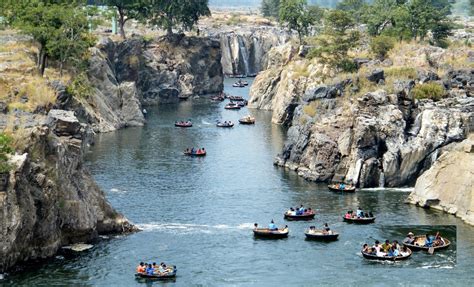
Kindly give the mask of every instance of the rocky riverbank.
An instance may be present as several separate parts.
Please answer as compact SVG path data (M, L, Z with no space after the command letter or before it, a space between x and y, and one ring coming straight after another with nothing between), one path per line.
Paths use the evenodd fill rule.
M90 52L89 67L86 74L69 80L60 77L54 69L46 69L47 79L37 76L35 70L34 47L28 46L28 39L13 33L6 36L0 35L0 42L4 44L7 51L0 53L0 86L2 90L0 125L5 132L13 136L16 154L11 158L12 168L9 182L0 195L0 273L21 262L53 256L62 246L80 242L89 242L101 234L134 232L136 228L122 215L111 207L83 164L83 156L95 133L112 131L129 126L139 126L145 124L143 106L178 102L180 98L219 93L223 91L223 79L220 44L216 40L178 35L147 40L140 36L119 43L103 37Z
M288 140L282 152L275 160L275 164L292 169L308 180L319 181L350 181L360 187L395 187L413 185L418 177L435 162L442 148L450 143L462 141L474 128L474 70L469 68L473 60L470 49L460 48L451 50L419 45L398 46L390 57L383 62L368 59L361 61L361 68L357 74L328 74L325 67L314 60L304 59L305 50L286 45L272 50L272 60L267 70L258 75L252 88L249 106L256 108L273 110L273 122L289 125ZM413 91L423 85L434 85L443 91L439 99L415 97ZM454 57L465 60L464 65L451 61Z
M408 202L410 203L425 207L441 210L459 217L468 223L474 226L474 133L469 138L459 143L454 143L447 146L443 149L438 159L429 170L422 174L417 180L414 191L409 195Z

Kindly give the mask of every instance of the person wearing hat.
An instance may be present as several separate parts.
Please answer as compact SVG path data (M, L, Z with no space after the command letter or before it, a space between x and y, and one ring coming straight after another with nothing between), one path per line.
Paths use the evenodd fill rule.
M415 240L414 235L412 232L410 232L406 235L408 236L403 240L403 243L408 244L414 244Z

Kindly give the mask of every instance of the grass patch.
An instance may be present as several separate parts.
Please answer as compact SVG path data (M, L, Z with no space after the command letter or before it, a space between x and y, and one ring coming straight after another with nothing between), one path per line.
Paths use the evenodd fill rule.
M310 103L304 106L303 105L303 110L304 114L305 114L313 118L314 117L316 116L317 112L317 110L319 106L318 102L314 101Z
M20 85L18 88L18 93L14 96L12 101L8 105L9 110L17 109L30 112L34 112L36 110L41 107L46 108L53 104L56 99L56 94L54 90L41 78L33 78L28 80L25 84Z
M417 78L417 72L415 68L409 67L392 67L384 69L385 76L387 77L391 77L399 79L409 79L413 80Z
M427 83L415 86L412 91L414 98L419 99L431 99L435 101L440 100L445 95L445 91L443 87L440 84L431 82L432 83Z

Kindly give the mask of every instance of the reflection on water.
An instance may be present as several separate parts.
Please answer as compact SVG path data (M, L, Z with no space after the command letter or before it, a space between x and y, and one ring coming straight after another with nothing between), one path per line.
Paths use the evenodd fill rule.
M175 283L154 283L153 286L183 286L198 285L207 286L240 285L265 286L278 284L284 286L317 285L321 283L340 286L360 286L411 284L439 286L454 282L458 285L468 285L474 278L472 267L474 260L474 229L451 216L405 204L406 191L385 189L363 190L354 194L341 194L328 191L324 185L307 182L293 172L272 166L273 159L283 145L285 131L280 127L271 124L271 113L253 110L228 111L223 109L224 103L216 103L203 98L177 104L149 109L148 125L142 128L131 128L113 133L99 135L88 157L88 163L95 178L106 193L111 204L144 230L140 233L118 237L99 243L91 251L71 260L55 260L30 272L8 277L7 282L23 285L100 285L127 286L140 285L133 277L134 268L139 261L164 261L178 266L178 277ZM361 244L378 239L404 239L401 229L389 230L384 225L433 224L457 225L457 263L455 268L430 268L452 266L445 263L455 261L455 250L437 252L432 256L416 253L409 261L392 263L368 262L360 254ZM272 218L280 225L288 224L290 228L289 239L276 241L254 239L251 229L254 222L266 225ZM304 230L311 224L319 227L326 222L341 235L338 241L329 243L305 241ZM316 220L310 222L283 222L283 211L300 203L317 210ZM375 224L360 226L341 222L345 211L359 207L372 211L377 217ZM231 129L220 129L215 127L216 120L236 120L249 113L257 117L256 126L236 126ZM205 158L189 158L182 155L184 148L191 147L206 147L208 154ZM247 95L249 88L237 89L229 88L233 81L226 79L226 89L233 95ZM188 129L174 128L174 121L192 119L194 126Z

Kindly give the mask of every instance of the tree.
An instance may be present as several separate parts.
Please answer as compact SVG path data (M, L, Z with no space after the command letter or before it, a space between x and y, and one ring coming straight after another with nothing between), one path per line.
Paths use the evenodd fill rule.
M205 16L210 16L211 14L208 5L208 0L175 0L171 1L167 0L147 0L146 3L143 15L143 19L148 23L152 25L156 25L165 29L168 35L173 34L173 28L179 26L189 31L196 24L200 17Z
M470 10L469 12L471 13L469 14L474 16L474 0L470 0L469 4Z
M141 10L144 5L143 0L103 0L104 4L116 8L118 15L118 22L120 34L122 39L126 39L126 36L124 27L127 21L131 19L138 19L141 14ZM169 1L172 2L174 1Z
M261 12L264 17L272 17L277 18L279 17L280 1L281 0L262 0L262 3L260 9Z
M302 37L308 34L309 27L315 23L319 19L321 15L321 11L318 7L314 6L308 6L306 0L282 0L280 3L279 18L281 23L285 23L287 25L288 29L296 31L298 35L300 43L304 42Z
M32 1L18 1L15 5L11 6L11 17L9 21L17 28L26 34L31 35L39 45L38 60L37 64L40 75L44 74L48 58L52 60L60 60L61 68L64 63L81 57L93 43L88 32L88 24L86 12L80 1L52 1L30 0Z
M395 43L393 38L388 36L382 35L378 36L371 39L370 48L371 52L377 57L382 60L385 59L386 56L390 50L394 47Z
M363 11L363 9L367 6L365 0L342 0L344 1L338 3L336 7L337 9L345 11L350 13L355 20L356 22L360 22L362 17Z
M325 28L322 34L315 39L316 47L310 50L309 57L317 57L321 63L330 65L337 69L350 72L357 68L352 58L348 54L349 50L357 46L359 41L360 36L358 31L354 29L355 25L354 21L349 13L341 10L333 10L328 13L324 19Z

